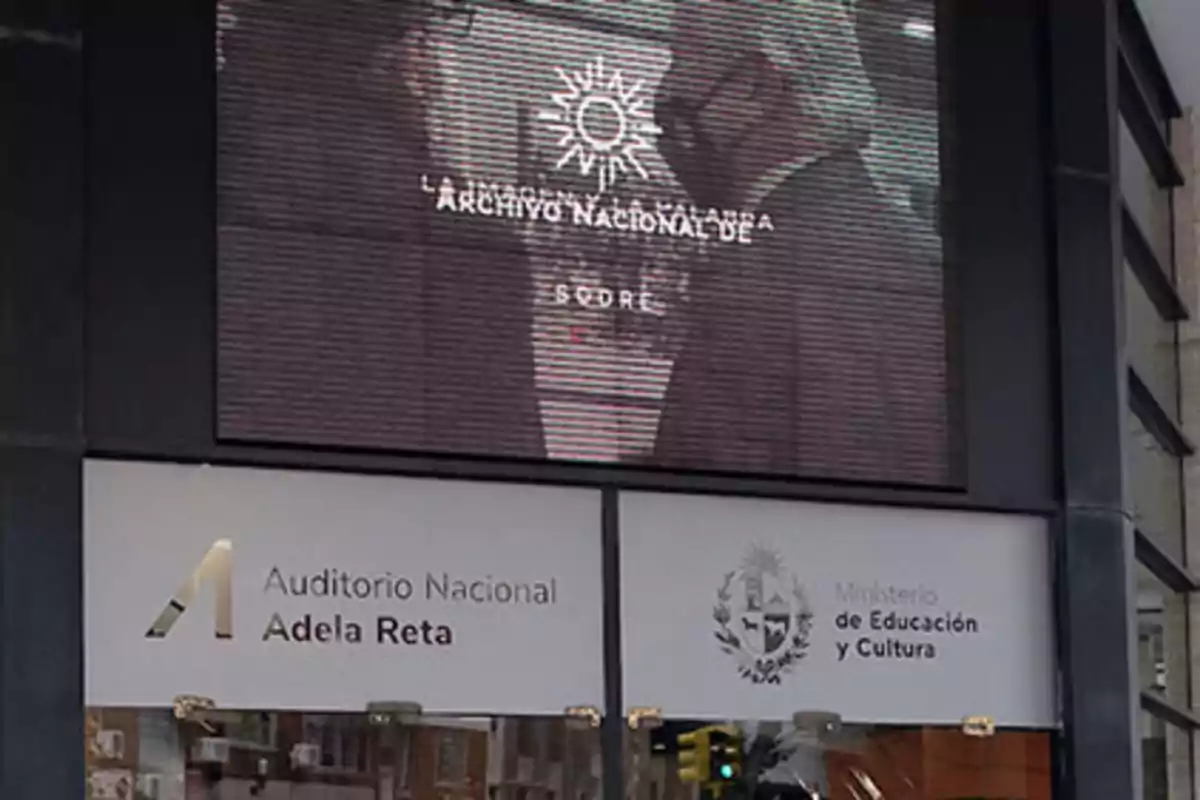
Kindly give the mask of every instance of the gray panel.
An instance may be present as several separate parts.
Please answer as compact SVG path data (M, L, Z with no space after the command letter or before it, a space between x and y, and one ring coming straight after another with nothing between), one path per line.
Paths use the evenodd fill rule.
M0 448L0 629L1 642L0 681L0 796L10 800L77 800L84 795L84 747L82 675L82 590L80 524L80 461L76 455L56 453L45 449Z
M78 800L84 793L79 502L82 400L82 71L78 49L58 43L39 44L29 38L0 43L0 83L5 101L4 123L0 125L0 152L5 153L5 179L0 182L0 297L4 306L0 313L0 443L0 796L8 800ZM11 11L18 20L61 29L75 22L66 3L22 3Z

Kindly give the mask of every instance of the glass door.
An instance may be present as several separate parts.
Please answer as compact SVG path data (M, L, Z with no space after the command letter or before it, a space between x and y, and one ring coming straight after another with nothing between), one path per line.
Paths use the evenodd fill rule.
M564 717L436 717L401 711L367 711L356 713L317 713L305 711L209 711L180 720L175 708L103 708L88 709L86 747L88 800L560 800L601 800L600 731L587 721Z
M795 723L732 720L723 722L672 719L630 731L626 740L626 800L836 800L1047 800L1051 795L1050 733L998 730L984 736L968 735L957 727L867 725L843 725L831 714ZM732 780L719 781L717 761L710 763L713 781L709 789L680 777L681 753L689 750L688 734L702 733L716 729L731 732L739 752L732 759L736 767Z

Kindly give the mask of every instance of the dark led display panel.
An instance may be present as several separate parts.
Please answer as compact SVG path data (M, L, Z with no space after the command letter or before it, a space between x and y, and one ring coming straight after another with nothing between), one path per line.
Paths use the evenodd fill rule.
M954 483L947 256L934 0L229 0L218 7L218 434L220 439L400 452L615 463L689 470L939 485Z

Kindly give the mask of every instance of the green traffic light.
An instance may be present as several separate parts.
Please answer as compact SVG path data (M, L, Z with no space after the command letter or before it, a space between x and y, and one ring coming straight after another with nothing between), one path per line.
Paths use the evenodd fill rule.
M724 764L720 768L720 777L724 779L730 779L734 777L734 769L732 765Z

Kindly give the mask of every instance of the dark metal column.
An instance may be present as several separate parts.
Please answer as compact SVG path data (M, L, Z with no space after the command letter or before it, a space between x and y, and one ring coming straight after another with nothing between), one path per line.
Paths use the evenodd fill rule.
M68 1L9 4L0 15L0 351L0 796L6 800L77 800L84 796L82 657L81 497L83 337L83 236L82 69L77 10Z
M1046 0L1052 184L1060 350L1061 475L1064 506L1057 533L1059 622L1065 728L1061 787L1070 798L1129 800L1141 796L1141 764L1136 695L1137 676L1134 643L1133 532L1124 515L1123 440L1126 412L1122 322L1122 262L1119 235L1119 182L1117 178L1117 40L1114 0Z
M626 795L624 771L627 733L623 695L622 644L620 576L619 492L612 487L604 487L602 497L603 580L604 616L605 714L602 731L603 800L624 800Z

